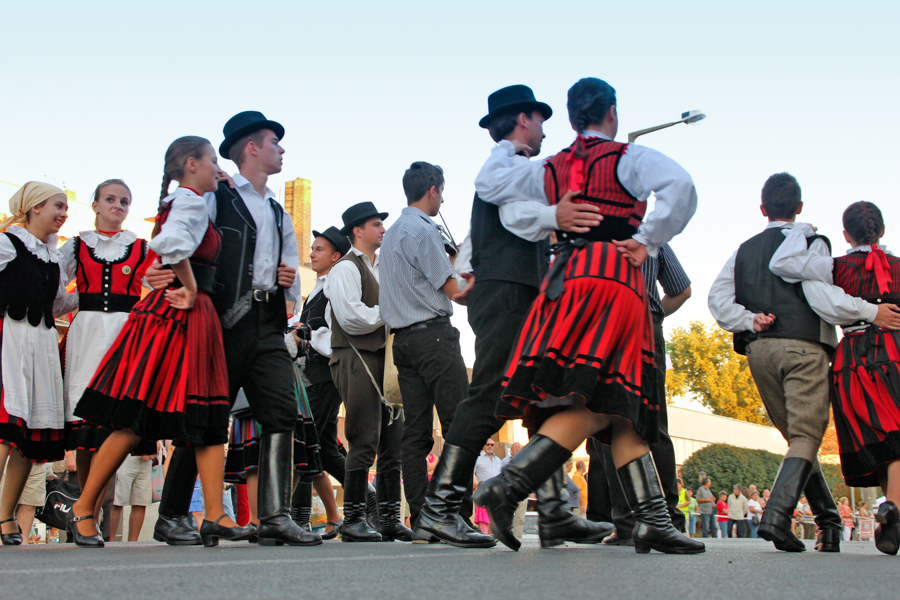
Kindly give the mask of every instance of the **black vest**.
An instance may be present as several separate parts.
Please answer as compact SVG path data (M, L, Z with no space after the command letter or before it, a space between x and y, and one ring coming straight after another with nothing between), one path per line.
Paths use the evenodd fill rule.
M734 334L734 349L740 354L746 354L746 346L755 339L764 338L797 339L821 344L830 354L837 346L835 328L822 321L810 307L803 292L801 284L789 284L768 269L771 259L785 238L782 228L769 228L743 243L737 252L734 277L736 297L736 303L742 305L751 312L771 314L775 316L774 324L765 332L741 332ZM807 239L810 245L816 238L822 238L830 248L830 242L823 235Z
M517 236L506 229L500 219L498 206L482 201L476 194L473 202L471 224L472 257L471 261L476 283L493 280L517 283L539 288L548 268L549 260L548 251L549 239L534 243Z
M216 225L222 236L222 244L216 274L216 285L213 300L224 328L230 329L250 311L252 300L253 265L257 230L255 222L238 192L222 181L216 192L216 202L217 206ZM278 263L282 252L283 210L274 200L270 199L278 233ZM282 326L287 320L283 288L277 286L276 298L272 302L278 303L285 312Z
M15 248L17 255L0 273L0 316L6 316L18 321L26 319L31 326L37 327L42 321L48 329L54 327L53 305L60 282L60 270L58 264L51 262L46 263L31 253L16 235L5 233Z
M325 315L328 301L322 289L310 301L309 297L304 304L300 317L300 321L309 325L310 329L314 331L326 326ZM304 368L304 373L311 384L315 384L332 381L331 373L329 365L329 358L318 353L310 345Z

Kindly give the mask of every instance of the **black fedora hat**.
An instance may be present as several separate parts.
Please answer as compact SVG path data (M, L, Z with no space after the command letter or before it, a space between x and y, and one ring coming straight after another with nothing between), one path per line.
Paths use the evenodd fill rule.
M280 140L284 137L285 130L283 126L275 121L267 120L261 112L255 111L244 111L234 116L228 120L223 129L225 138L219 148L219 153L223 158L230 159L229 153L232 145L241 138L261 129L269 129L273 131Z
M491 120L495 117L503 114L525 112L539 110L547 121L552 115L552 110L549 105L537 101L530 87L523 85L512 85L496 91L488 96L489 113L479 121L479 127L487 128Z
M345 211L342 215L344 226L339 232L346 236L350 235L354 227L367 220L374 217L378 217L384 221L388 216L388 212L379 212L371 201L365 201L352 206Z
M329 242L335 250L343 256L349 252L351 245L347 236L341 233L339 229L333 226L331 226L323 232L321 232L314 230L312 232L314 238L321 237Z

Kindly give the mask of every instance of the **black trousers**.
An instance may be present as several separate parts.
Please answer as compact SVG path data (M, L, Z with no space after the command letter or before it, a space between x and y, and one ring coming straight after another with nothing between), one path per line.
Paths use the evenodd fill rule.
M458 405L453 423L446 435L447 443L478 453L488 438L497 432L504 422L495 416L501 393L502 383L508 361L520 329L538 292L537 287L502 281L476 282L467 304L469 323L476 335L475 348L475 361L468 397Z
M627 504L617 474L610 447L593 440L588 443L591 465L588 480L588 518L599 515L608 517L622 537L630 537L635 523L633 516ZM667 412L665 398L665 341L662 325L663 319L662 315L653 314L655 346L656 374L656 391L660 394L659 443L649 446L654 460L673 525L678 531L684 531L685 520L684 513L675 507L678 503L677 474L674 447L668 432ZM602 472L605 485L597 487ZM593 442L594 455L590 453L590 447ZM599 458L599 462L594 463L595 456Z
M346 453L342 450L338 440L338 416L341 403L341 397L334 383L330 381L314 384L306 388L308 399L318 435L320 448L320 456L324 470L340 482L344 481Z
M401 457L404 489L412 521L416 519L424 503L428 485L427 464L426 459L434 444L433 431L433 415L436 408L443 432L448 432L452 426L457 406L468 394L468 376L459 343L459 332L448 320L423 328L396 332L393 343L393 359L398 371L398 380L404 406L404 423L401 441Z

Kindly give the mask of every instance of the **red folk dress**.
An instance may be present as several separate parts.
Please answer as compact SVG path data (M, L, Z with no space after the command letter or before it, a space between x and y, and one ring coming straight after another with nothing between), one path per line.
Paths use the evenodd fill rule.
M143 438L152 440L171 439L180 445L203 446L226 443L229 411L228 382L220 323L210 298L215 278L215 268L221 245L221 236L208 216L205 200L187 188L179 188L166 199L159 217L161 231L149 244L164 264L174 264L189 256L199 290L192 308L186 311L173 308L165 298L165 290L155 290L135 305L121 333L102 361L92 381L76 408L75 415L100 426L130 429ZM181 287L177 280L170 288Z

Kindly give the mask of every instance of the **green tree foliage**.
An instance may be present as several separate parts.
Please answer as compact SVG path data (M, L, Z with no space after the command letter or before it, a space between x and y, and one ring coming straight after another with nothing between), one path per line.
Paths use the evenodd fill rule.
M714 324L708 324L701 321L692 321L687 329L682 327L673 329L667 343L667 351L671 358L673 369L667 376L666 396L670 403L675 396L692 395L714 414L758 424L771 425L752 377L745 357L734 352L731 335Z

